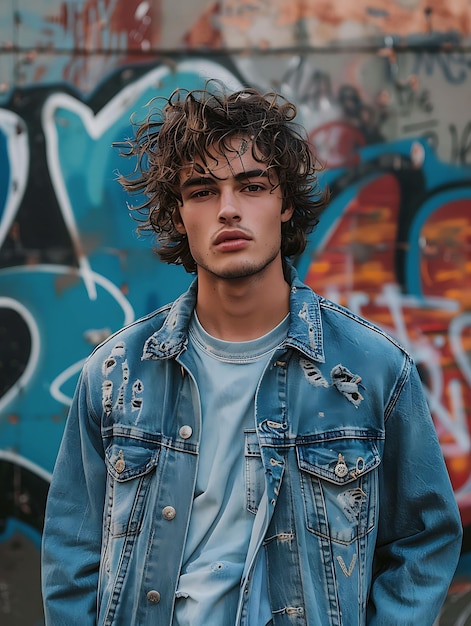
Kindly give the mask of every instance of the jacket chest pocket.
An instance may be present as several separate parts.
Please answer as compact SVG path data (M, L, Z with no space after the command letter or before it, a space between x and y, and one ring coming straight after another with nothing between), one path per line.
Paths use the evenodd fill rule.
M160 446L147 447L140 442L135 442L133 445L114 443L106 450L105 458L108 474L108 486L107 509L105 513L105 529L114 537L136 534L140 531L145 506L151 482L160 452Z
M304 503L307 528L313 533L339 543L347 545L370 532L375 527L378 502L378 467L381 461L376 441L368 439L351 437L343 437L327 441L302 441L296 448Z

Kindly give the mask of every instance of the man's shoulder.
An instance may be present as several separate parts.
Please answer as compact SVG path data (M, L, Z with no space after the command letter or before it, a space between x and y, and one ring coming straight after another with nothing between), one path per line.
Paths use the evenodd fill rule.
M409 358L409 355L405 347L395 338L391 332L379 326L374 322L349 308L317 294L316 295L318 299L323 321L324 329L354 339L365 342L369 345L373 344L377 344L380 349L396 351Z
M330 354L337 349L340 353L351 351L358 356L372 354L379 355L383 354L385 358L391 357L396 365L411 358L404 346L393 336L393 331L389 331L351 309L328 298L318 293L300 279L295 270L291 269L291 299L290 303L292 319L292 333L297 340L302 340L306 332L306 325L311 336L308 341L312 345L313 340L318 355ZM298 317L305 323L299 324ZM304 346L308 342L304 338Z

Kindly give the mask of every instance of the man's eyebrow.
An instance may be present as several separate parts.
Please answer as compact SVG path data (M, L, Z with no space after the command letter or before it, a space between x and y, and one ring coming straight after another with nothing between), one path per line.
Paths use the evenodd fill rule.
M206 185L212 183L215 179L209 176L194 176L189 178L181 184L181 190L196 186Z
M181 188L182 190L197 186L206 185L213 183L218 180L224 180L217 177L207 173L207 175L200 175L192 176L182 183ZM238 182L255 178L264 178L268 177L268 169L254 169L247 171L242 171L234 175L234 179Z
M235 175L234 177L237 181L250 179L253 178L259 178L268 177L268 169L254 169L249 171L243 171Z

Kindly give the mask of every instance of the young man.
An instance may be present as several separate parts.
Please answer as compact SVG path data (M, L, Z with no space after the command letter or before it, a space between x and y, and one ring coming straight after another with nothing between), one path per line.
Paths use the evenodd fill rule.
M366 321L312 292L300 281L287 259L304 251L307 233L315 226L327 200L317 187L316 164L302 131L294 125L295 107L275 95L246 90L228 96L178 91L170 97L160 117L141 126L127 153L138 158L137 174L121 181L130 192L145 192L146 201L136 210L147 215L141 228L156 230L161 258L197 272L197 279L181 298L116 333L94 351L82 370L49 493L44 534L43 581L46 625L197 626L265 625L356 626L432 626L443 602L459 556L461 529L458 511L416 369L408 356L395 341Z

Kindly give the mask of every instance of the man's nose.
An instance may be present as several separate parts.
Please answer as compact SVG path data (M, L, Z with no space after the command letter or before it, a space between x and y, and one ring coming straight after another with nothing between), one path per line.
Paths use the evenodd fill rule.
M240 209L240 203L236 193L231 189L224 189L221 193L220 198L220 203L218 219L222 221L231 220L237 220L241 218Z

